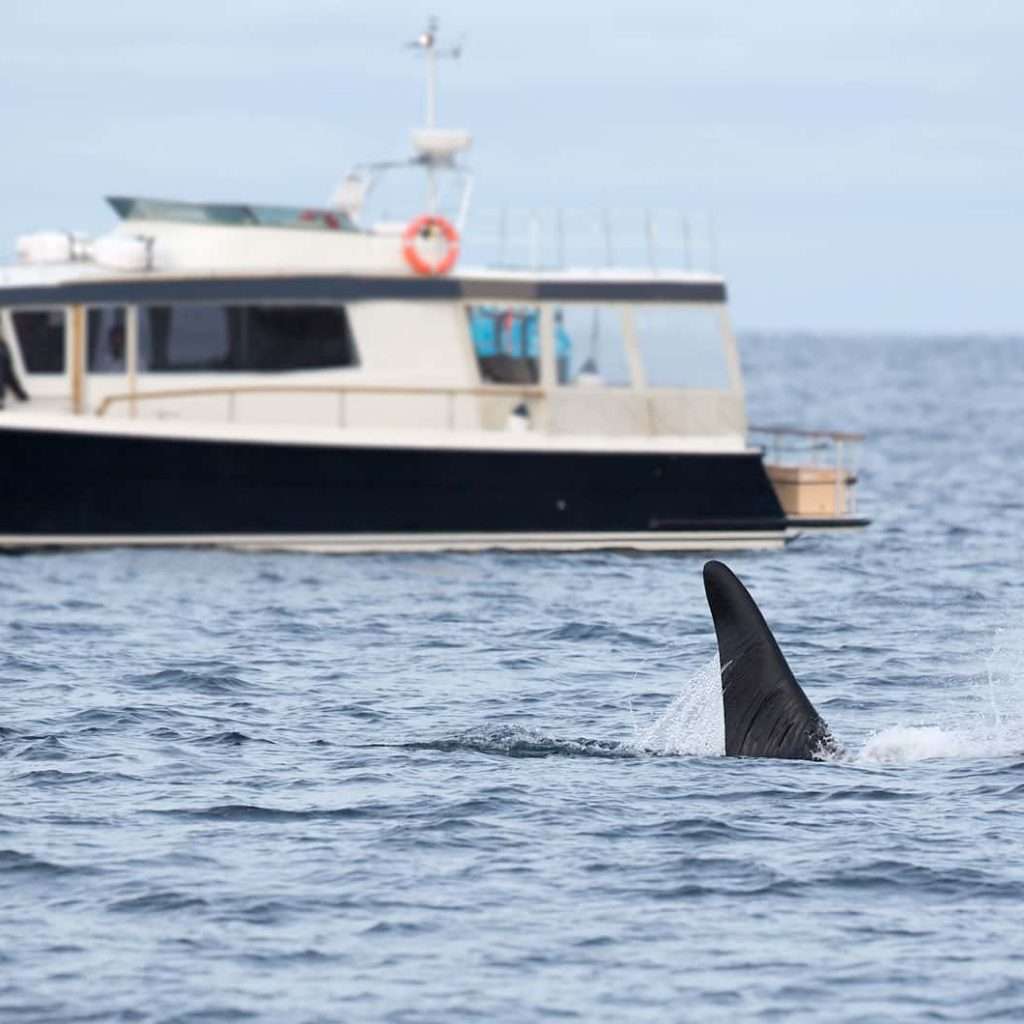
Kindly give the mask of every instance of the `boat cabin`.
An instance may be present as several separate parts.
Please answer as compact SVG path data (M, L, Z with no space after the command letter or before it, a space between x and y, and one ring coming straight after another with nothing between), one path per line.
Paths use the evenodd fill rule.
M126 217L105 243L138 244L143 270L113 272L101 263L104 247L69 238L63 250L51 237L22 244L25 263L0 272L0 325L18 375L34 400L25 410L111 417L283 423L325 427L504 431L514 409L522 427L548 434L674 438L679 445L746 446L742 383L722 279L711 274L592 271L468 271L441 277L419 277L402 263L397 238L371 240L340 223L328 228L320 214L230 207L115 199L110 204ZM368 247L385 254L393 256L370 269L328 272ZM36 252L64 257L62 262L40 262Z

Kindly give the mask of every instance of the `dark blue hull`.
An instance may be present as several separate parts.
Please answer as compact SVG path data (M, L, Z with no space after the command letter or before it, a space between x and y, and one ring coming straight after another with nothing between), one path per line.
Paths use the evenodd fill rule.
M783 533L787 523L758 453L695 454L464 450L340 446L215 439L190 439L4 427L0 431L0 460L9 481L0 509L0 544L129 541L208 542L285 537L290 543L332 537L440 538L439 547L466 537L482 538L474 546L530 537L577 538L614 546L616 534L655 541L684 533L726 539Z

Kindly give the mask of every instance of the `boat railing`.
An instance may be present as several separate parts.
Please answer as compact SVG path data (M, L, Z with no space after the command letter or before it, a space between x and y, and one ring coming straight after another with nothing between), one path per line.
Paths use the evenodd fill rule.
M855 485L857 481L861 446L865 438L862 433L803 429L781 426L752 426L747 428L752 440L763 451L766 468L785 506L792 505L787 511L795 515L808 514L808 500L824 515L849 516L855 513Z
M336 425L346 428L349 418L349 399L367 396L390 397L432 397L442 399L446 404L445 422L448 429L455 429L458 422L457 413L459 399L504 398L512 407L519 403L545 397L546 392L538 386L478 386L474 387L378 385L259 384L158 389L111 394L102 399L94 413L103 418L116 406L127 406L128 418L136 418L140 404L177 399L224 398L226 422L237 422L239 399L248 396L335 396L337 400Z
M540 271L582 267L604 268L643 267L654 273L670 269L719 271L715 226L711 216L674 209L632 209L514 208L474 209L463 248L466 261L499 268Z

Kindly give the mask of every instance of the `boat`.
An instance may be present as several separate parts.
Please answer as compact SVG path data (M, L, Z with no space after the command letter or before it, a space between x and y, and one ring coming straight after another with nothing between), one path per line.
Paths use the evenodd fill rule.
M442 50L434 23L412 45L427 59L427 116L405 165L426 176L426 199L401 222L368 219L367 198L395 163L365 164L345 178L327 204L297 207L115 196L108 200L118 222L101 237L42 230L17 239L17 261L0 268L0 327L10 372L31 400L9 394L0 418L0 457L8 482L0 508L0 545L3 549L124 545L201 545L352 552L506 549L716 550L777 547L807 530L850 530L867 524L854 505L856 434L773 429L760 444L748 428L740 361L729 317L725 279L717 273L667 268L464 266L461 260L473 182L463 164L470 134L436 127L436 73ZM441 179L462 183L454 214L442 212ZM768 452L797 444L802 458L771 461Z

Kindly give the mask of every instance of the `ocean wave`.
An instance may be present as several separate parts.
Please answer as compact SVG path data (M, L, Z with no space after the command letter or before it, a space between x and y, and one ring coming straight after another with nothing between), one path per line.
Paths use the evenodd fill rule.
M240 746L250 743L272 744L274 741L264 738L256 738L237 730L226 730L197 737L193 742L203 745L218 746Z
M687 840L691 842L716 841L743 841L761 833L761 829L740 820L730 821L708 816L669 818L660 820L635 822L625 819L606 828L589 831L585 833L596 838L627 839L671 838L675 840Z
M201 897L191 896L172 890L161 890L121 899L111 902L107 908L113 913L127 913L170 912L203 908L209 905L207 900Z
M200 808L157 809L154 813L174 817L199 821L247 822L279 822L340 819L355 819L374 816L380 812L378 808L358 806L338 808L311 808L297 809L275 808L245 804L226 804Z
M662 644L661 640L624 630L606 623L569 621L552 628L533 631L533 638L544 641L571 642L586 642L597 641L632 646L661 648Z
M807 879L805 883L824 890L849 888L877 891L892 890L904 895L914 891L932 898L943 896L963 898L972 898L980 896L1018 901L1024 896L1024 883L966 866L937 867L922 863L906 861L879 859L860 864L847 865Z
M538 730L522 726L506 724L469 730L449 737L407 742L396 745L413 750L434 750L446 752L471 752L500 755L514 758L583 757L606 759L637 758L641 753L617 741L584 738L566 738L548 735Z
M227 696L250 692L260 686L237 675L222 671L205 671L181 668L168 668L154 672L130 677L127 681L132 686L146 690L179 690L209 696Z
M24 736L25 744L13 751L13 756L18 759L31 761L36 760L46 761L67 759L70 755L69 749L57 735L47 735L45 736Z
M36 875L44 877L95 872L94 868L75 867L59 864L33 855L10 849L0 849L0 876L7 874L18 875Z
M63 771L55 769L46 769L26 772L18 776L18 780L34 785L59 786L90 784L108 784L129 781L139 781L138 777L118 772L102 772L90 770L84 771Z

